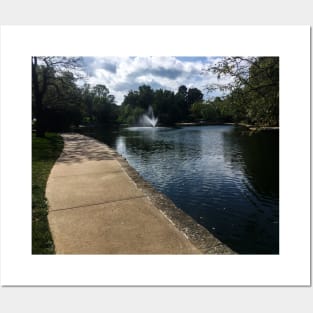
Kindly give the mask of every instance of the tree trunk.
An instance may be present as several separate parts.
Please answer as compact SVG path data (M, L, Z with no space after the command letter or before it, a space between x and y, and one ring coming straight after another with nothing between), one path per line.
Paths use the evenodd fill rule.
M46 128L45 125L43 117L43 112L40 112L40 114L37 110L36 117L36 137L45 137Z
M35 107L36 127L36 137L45 137L45 127L43 119L43 106L42 101L43 91L40 91L40 90L37 71L37 57L32 57L32 75L33 95L35 103Z

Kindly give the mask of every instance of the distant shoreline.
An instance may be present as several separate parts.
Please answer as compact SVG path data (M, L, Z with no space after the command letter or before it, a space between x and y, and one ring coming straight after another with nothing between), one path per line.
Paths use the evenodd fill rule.
M239 126L244 127L252 131L274 130L279 130L279 126L260 126L248 124L240 123L234 123L212 122L179 122L172 125L167 127L177 127L198 126L209 126L228 125ZM137 125L119 124L120 125L116 124L115 125L109 124L111 125L80 125L77 127L70 130L73 131L78 131L82 129L91 128L89 129L100 127L113 127L134 127L132 126L138 127L142 127ZM158 125L155 127L166 126L168 125Z
M229 125L240 126L245 127L252 131L261 130L279 130L279 127L277 126L260 126L252 125L241 123L227 123L209 122L183 122L179 123L176 123L175 126L201 126L220 125Z

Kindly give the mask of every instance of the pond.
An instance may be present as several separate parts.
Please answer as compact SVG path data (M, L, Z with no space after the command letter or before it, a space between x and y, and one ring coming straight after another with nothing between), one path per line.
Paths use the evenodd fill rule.
M169 197L175 204L207 229L236 252L242 254L279 254L279 131L263 131L252 133L243 128L230 125L217 125L215 126L191 126L179 128L152 127L133 127L109 131L105 130L98 132L95 136L118 151L141 176L152 184L155 188Z

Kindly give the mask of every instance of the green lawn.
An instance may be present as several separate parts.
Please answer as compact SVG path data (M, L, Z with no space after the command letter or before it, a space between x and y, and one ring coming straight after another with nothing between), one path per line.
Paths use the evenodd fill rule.
M63 141L60 135L53 133L46 133L46 138L37 138L34 134L32 138L32 254L54 254L54 247L53 242L49 228L47 217L48 211L47 202L45 195L46 183L51 169L63 149Z

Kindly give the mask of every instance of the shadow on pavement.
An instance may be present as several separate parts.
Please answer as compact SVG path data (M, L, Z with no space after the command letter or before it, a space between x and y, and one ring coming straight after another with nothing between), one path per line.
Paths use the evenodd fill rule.
M97 161L106 160L114 160L116 154L106 147L101 143L94 139L80 135L76 134L62 134L63 139L65 144L64 149L57 161L59 163L65 163L69 164L74 163L91 160Z

